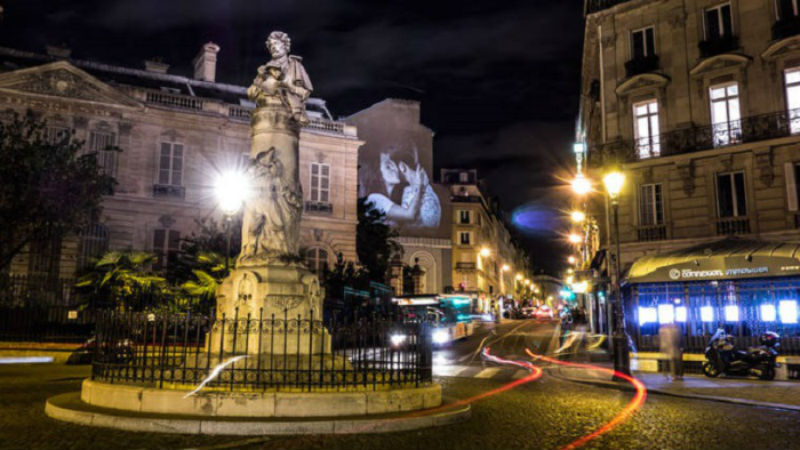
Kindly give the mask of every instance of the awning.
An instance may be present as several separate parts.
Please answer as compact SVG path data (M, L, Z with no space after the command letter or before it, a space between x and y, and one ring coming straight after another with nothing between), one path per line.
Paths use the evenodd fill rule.
M780 242L770 242L730 238L714 242L706 243L678 250L641 257L634 262L627 274L626 281L630 283L641 283L701 280L719 280L800 275L800 244Z

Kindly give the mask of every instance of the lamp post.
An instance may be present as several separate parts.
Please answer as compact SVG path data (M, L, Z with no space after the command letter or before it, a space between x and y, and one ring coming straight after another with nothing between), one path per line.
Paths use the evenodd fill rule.
M225 260L225 267L226 273L229 269L230 265L229 261L231 248L232 222L234 216L240 211L249 195L250 191L249 182L246 175L238 171L228 171L220 174L217 179L214 186L215 195L217 199L218 205L225 218L226 247Z
M621 273L621 261L619 225L618 214L619 205L618 202L619 195L625 182L625 176L620 172L610 172L602 179L612 204L613 212L614 232L616 244L615 267L615 275L613 287L615 294L615 325L612 340L613 347L614 367L615 371L628 375L630 375L630 359L626 329L624 307L621 295L620 283Z

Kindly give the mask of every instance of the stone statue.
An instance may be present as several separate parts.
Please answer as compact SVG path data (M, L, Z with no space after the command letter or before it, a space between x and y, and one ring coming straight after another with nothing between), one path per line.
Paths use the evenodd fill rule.
M301 57L289 54L291 42L287 34L279 31L273 31L269 36L265 44L272 58L268 63L259 67L257 76L247 91L248 97L255 102L258 107L267 105L266 98L277 96L292 111L292 118L302 125L308 122L305 112L305 103L313 89L311 82L301 62Z
M308 122L305 111L305 103L312 91L312 85L299 57L289 54L290 40L286 32L272 31L266 41L266 46L272 57L268 63L259 67L255 79L247 91L248 97L256 102L256 108L252 115L251 126L251 175L257 185L255 198L246 205L242 234L243 249L238 263L252 264L286 256L298 257L299 228L303 205L302 187L299 181L298 163L299 159L298 140L301 127Z

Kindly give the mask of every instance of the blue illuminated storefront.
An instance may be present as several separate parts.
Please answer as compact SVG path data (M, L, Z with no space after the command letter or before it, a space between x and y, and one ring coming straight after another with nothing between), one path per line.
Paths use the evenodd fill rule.
M782 335L782 354L800 354L800 246L793 244L730 239L680 250L641 258L634 263L628 273L624 290L631 336L639 351L658 351L658 326L667 323L676 323L681 327L687 352L701 353L710 337L718 327L723 327L736 337L740 346L757 345L758 336L765 331L776 331Z

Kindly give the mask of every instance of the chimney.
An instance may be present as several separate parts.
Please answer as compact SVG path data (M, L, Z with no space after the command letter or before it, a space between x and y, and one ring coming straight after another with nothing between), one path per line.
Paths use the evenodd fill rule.
M169 67L169 64L163 62L163 60L159 57L155 57L144 61L145 69L150 72L158 73L162 74L166 74Z
M62 44L63 45L46 45L45 47L46 53L50 56L61 58L65 59L70 57L71 53L71 49Z
M204 81L215 82L217 54L221 48L213 42L209 42L204 44L200 51L193 61L194 67L194 79Z

